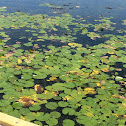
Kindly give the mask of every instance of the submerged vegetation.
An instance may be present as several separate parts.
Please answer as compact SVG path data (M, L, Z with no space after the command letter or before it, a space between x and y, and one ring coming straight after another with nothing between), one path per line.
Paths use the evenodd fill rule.
M125 125L126 119L126 96L125 92L126 86L126 42L125 29L116 29L116 23L111 22L111 18L101 18L94 20L95 24L89 24L83 19L74 19L70 14L64 14L60 17L50 17L47 15L31 15L19 12L13 13L1 13L0 16L0 94L0 111L14 116L40 125L59 126L72 126L76 125L93 126L121 126ZM92 46L86 45L89 38L93 41L97 42L98 41L104 40L104 42ZM78 34L84 38L83 42L76 42L78 39L76 34ZM121 23L125 24L125 20ZM117 35L112 33L118 33Z

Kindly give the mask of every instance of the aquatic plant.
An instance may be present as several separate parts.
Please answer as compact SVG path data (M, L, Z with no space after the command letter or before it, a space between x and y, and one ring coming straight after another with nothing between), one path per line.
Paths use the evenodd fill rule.
M111 22L111 18L107 18L96 20L99 23L93 24L85 24L83 19L74 20L70 14L63 14L62 17L50 17L46 15L33 15L17 12L15 13L1 13L0 18L0 90L1 96L0 103L0 111L31 122L41 125L47 125L51 126L55 125L72 126L77 125L94 126L113 125L111 126L120 125L125 125L126 118L126 98L125 93L126 77L125 73L126 69L126 36L122 34L120 35L106 34L107 31L113 32L115 23ZM96 41L103 38L104 42L93 46L85 46L74 40L78 37L73 37L73 34L77 34L77 33L83 36L88 36L91 40ZM50 42L50 44L45 44L46 40ZM20 30L24 31L24 34L18 31ZM93 29L90 33L89 29ZM18 38L12 39L18 36ZM63 44L59 46L61 42ZM125 19L124 24L125 26Z

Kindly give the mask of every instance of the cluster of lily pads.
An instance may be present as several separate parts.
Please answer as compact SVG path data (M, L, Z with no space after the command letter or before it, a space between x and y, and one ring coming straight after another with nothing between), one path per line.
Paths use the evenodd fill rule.
M107 18L96 20L99 23L93 24L86 24L83 19L75 20L70 14L64 14L60 17L49 17L46 15L33 15L17 12L9 14L11 13L0 14L0 99L0 111L39 125L60 126L60 125L67 126L81 125L88 126L105 126L109 125L114 126L118 125L119 126L125 125L126 119L126 97L125 93L126 83L126 42L125 30L119 35L113 35L112 33L115 28L114 23L110 21L112 18ZM104 42L93 46L89 46L85 47L81 44L76 42L77 36L74 34L79 34L87 37L94 41L97 41L101 39L105 40ZM18 38L14 39L17 32ZM106 34L109 30L112 34ZM47 41L51 43L43 45ZM61 42L62 46L58 46ZM52 44L58 45L56 47ZM22 29L22 32L18 31ZM123 20L125 26L125 19L124 21Z

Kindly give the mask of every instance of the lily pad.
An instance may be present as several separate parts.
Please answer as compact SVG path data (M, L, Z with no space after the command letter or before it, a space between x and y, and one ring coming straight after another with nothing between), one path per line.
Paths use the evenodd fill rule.
M30 106L29 109L32 111L37 111L41 109L41 106L37 105L32 105L34 106Z
M64 121L63 119L63 126L75 126L75 122L74 121L69 119L65 119Z
M58 106L58 104L54 102L48 102L45 106L49 109L53 110L57 108Z
M58 112L56 111L54 111L50 113L50 116L53 118L58 118L62 115Z

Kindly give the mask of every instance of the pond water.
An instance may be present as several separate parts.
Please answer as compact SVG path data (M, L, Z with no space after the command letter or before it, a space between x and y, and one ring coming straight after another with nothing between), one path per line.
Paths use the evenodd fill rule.
M46 14L50 16L62 16L62 14L68 13L73 16L72 17L77 19L80 18L84 18L84 21L85 19L87 23L94 23L94 19L98 19L100 17L104 18L105 17L115 17L112 19L111 20L116 23L116 28L119 29L123 28L125 27L120 24L122 24L122 20L125 20L126 16L125 14L126 10L125 4L126 6L126 1L116 0L117 1L111 0L90 0L86 1L82 0L54 0L56 1L48 0L43 1L41 0L3 0L5 1L0 1L1 8L2 7L7 7L7 12L12 13L16 12L29 13L30 15L41 14ZM90 45L94 45L102 42L105 40L94 41L88 40L88 42L83 42L84 39L89 39L87 38L82 38L84 37L79 34L76 35L77 39L77 43L78 42L84 45L88 44ZM46 5L48 3L53 6ZM54 6L59 6L59 8L58 8ZM113 34L117 34L119 33L115 33ZM42 5L44 6L41 6ZM20 31L21 33L21 30ZM14 40L14 37L13 38Z
M112 125L110 126L126 125L126 94L125 96L126 88L126 34L126 1L118 0L48 0L1 0L0 3L0 111L4 112L13 116L32 122L41 126L107 126Z

